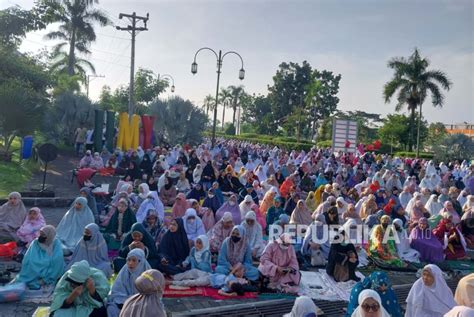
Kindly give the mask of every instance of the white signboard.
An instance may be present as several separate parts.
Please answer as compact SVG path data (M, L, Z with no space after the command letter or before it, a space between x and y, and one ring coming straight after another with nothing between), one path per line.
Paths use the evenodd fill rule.
M337 152L341 151L346 152L356 152L357 141L358 127L356 121L337 119L333 119L332 142L332 148L333 152Z

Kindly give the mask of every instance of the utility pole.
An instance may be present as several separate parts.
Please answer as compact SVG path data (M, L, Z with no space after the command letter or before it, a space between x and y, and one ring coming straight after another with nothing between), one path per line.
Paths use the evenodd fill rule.
M100 75L88 74L86 77L86 94L89 99L89 88L90 78L102 78L106 77L104 75Z
M127 31L132 35L131 52L131 65L130 74L129 97L129 108L128 106L130 120L134 112L134 77L135 55L135 40L137 31L147 31L147 22L149 18L149 12L146 17L137 16L134 11L133 14L129 14L119 13L119 19L122 19L124 17L129 18L132 24L126 27L122 27L116 26L116 30ZM137 21L141 21L140 20L144 22L144 27L137 27Z

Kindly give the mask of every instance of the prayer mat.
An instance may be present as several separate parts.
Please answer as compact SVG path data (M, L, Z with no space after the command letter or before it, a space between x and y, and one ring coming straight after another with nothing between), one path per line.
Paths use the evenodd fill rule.
M217 289L210 287L203 287L204 294L203 296L209 297L218 300L241 299L253 299L257 298L257 293L251 292L245 292L243 296L225 296L218 294L219 289Z
M163 297L168 298L190 297L193 296L204 296L204 292L203 288L199 287L181 287L170 285L166 285L165 290Z
M49 303L52 301L55 285L46 285L48 286L43 286L38 290L31 290L27 288L26 288L23 299L22 300L27 302L40 304L41 303Z
M455 270L460 271L458 270L474 272L474 261L466 260L445 260L439 264L440 268L442 267L446 267L450 269L451 270Z
M409 265L406 267L402 267L389 265L386 263L376 258L372 257L369 256L369 260L373 262L378 268L389 271L411 272L415 272L419 269L416 266L410 263L406 263Z
M49 315L49 313L50 307L47 307L41 306L37 308L33 314L32 317L48 317Z
M348 301L350 296L351 291L356 282L351 280L346 282L337 282L327 274L325 270L320 270L316 272L301 271L302 276L301 279L299 295L305 295L313 299L332 301ZM356 271L356 275L362 280L365 278L362 273Z

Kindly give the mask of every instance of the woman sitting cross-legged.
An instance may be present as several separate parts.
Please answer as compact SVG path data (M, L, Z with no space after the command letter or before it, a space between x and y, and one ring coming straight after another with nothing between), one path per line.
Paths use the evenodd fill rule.
M182 265L190 253L188 238L184 227L183 218L178 218L171 221L167 232L163 236L160 243L158 251L159 259L157 266L158 269L165 274L169 275L173 275L184 272L185 270Z
M92 267L103 271L107 278L112 275L112 268L108 256L108 251L106 242L101 233L98 224L92 223L85 227L83 237L80 239L75 248L69 263L66 269L70 269L73 264L82 260L86 260L89 264Z
M120 249L121 242L124 238L125 234L129 232L133 224L137 222L135 215L129 206L129 203L127 199L120 199L118 202L117 207L105 230L104 238L106 239L109 250L116 250Z
M50 225L46 225L40 229L38 238L32 241L24 257L21 270L12 283L26 283L30 289L39 289L42 284L51 285L55 284L64 272L65 265L61 243L56 237L56 231L54 227Z
M232 214L229 212L225 212L220 220L209 230L207 234L209 238L210 244L210 251L213 253L218 253L220 250L223 242L230 234L234 226Z
M287 233L280 235L279 239L273 241L267 245L260 259L260 264L258 268L262 275L269 278L268 288L290 293L297 293L301 277L298 262L295 251L291 243L291 238L289 234Z
M245 236L245 229L240 225L234 227L231 233L231 236L225 239L223 243L218 258L216 270L216 273L227 275L233 273L238 264L243 264L245 271L245 276L248 280L255 281L258 279L259 274L257 269L252 264L252 260L251 249Z
M125 301L131 296L136 294L137 290L135 286L135 280L145 271L151 269L151 268L145 257L145 253L140 249L132 249L127 256L127 265L121 269L113 285L107 303L107 309L108 317L118 317Z
M70 255L83 235L84 227L95 221L94 216L87 204L87 199L83 197L77 197L71 207L61 220L56 229L57 233L57 238L61 241L65 255Z
M76 317L93 317L104 316L107 314L104 305L104 301L110 289L108 281L103 272L97 269L90 267L87 261L83 260L74 264L61 278L57 284L54 291L52 303L50 307L50 316L59 317L73 316Z
M157 265L158 257L157 251L155 245L155 243L153 239L141 223L135 223L132 227L129 233L127 233L122 242L121 248L119 252L119 257L113 260L114 271L118 273L125 264L128 253L132 250L136 248L142 249L148 262L152 267Z
M357 252L355 247L349 240L344 237L344 239L331 244L331 245L328 257L328 263L326 267L326 271L329 276L333 277L336 282L345 282L349 280L360 281L360 278L356 277L355 271L359 263L358 258ZM345 231L350 231L350 226L343 227L338 230L341 235L345 235Z

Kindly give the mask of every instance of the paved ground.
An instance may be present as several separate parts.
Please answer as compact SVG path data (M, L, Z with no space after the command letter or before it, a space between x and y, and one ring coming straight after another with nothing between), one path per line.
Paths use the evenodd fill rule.
M66 151L60 151L56 160L48 164L46 179L46 188L55 191L56 197L63 197L67 198L74 197L77 193L78 189L76 183L72 184L70 182L73 169L79 164L79 158L75 157L70 153ZM35 173L30 181L26 184L25 189L28 190L41 189L43 178L43 169L41 172Z

